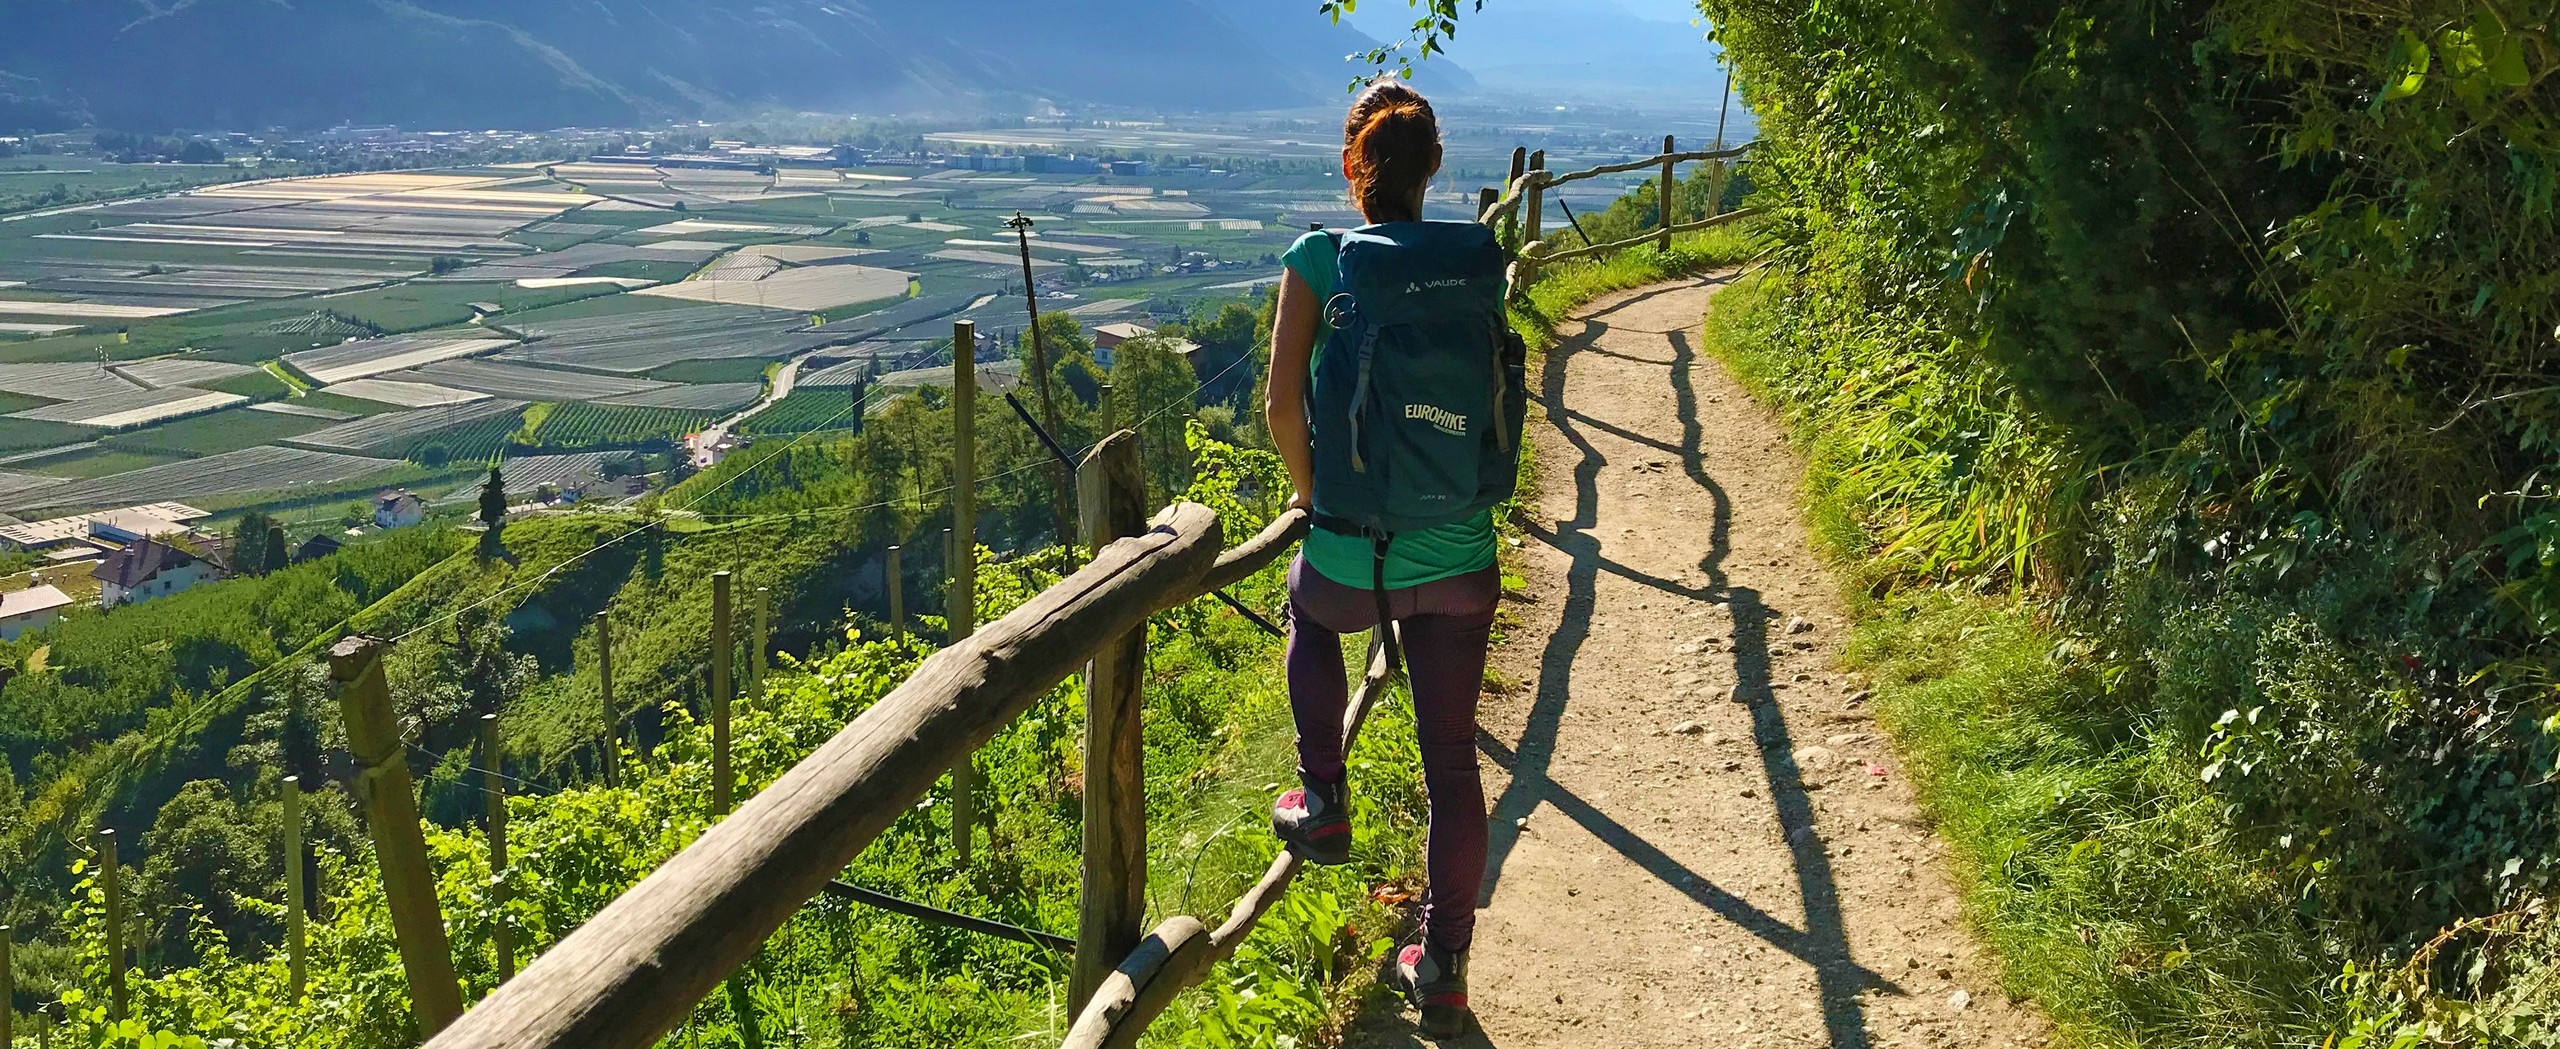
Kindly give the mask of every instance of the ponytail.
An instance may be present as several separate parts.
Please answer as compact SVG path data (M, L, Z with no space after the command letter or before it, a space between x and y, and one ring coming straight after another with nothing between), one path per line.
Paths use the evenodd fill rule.
M1442 158L1436 117L1428 100L1400 80L1381 77L1357 96L1345 124L1345 166L1355 204L1373 221L1413 221L1422 218L1412 205L1415 196L1437 172Z

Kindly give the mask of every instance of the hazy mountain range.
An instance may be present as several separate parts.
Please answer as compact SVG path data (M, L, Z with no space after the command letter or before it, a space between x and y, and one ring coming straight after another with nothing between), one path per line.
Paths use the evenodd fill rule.
M1467 8L1456 36L1448 42L1446 58L1464 67L1484 89L1504 94L1564 99L1609 96L1667 101L1714 100L1723 92L1723 74L1716 63L1719 48L1704 38L1707 31L1692 0L1488 0L1481 10ZM1411 26L1415 10L1397 0L1365 0L1347 22L1375 37L1390 40L1401 39Z
M1338 100L1352 72L1342 56L1374 45L1354 27L1329 25L1313 4L1259 0L415 0L0 0L0 129L99 126L138 131L322 127L343 122L533 129L731 116L777 106L839 113L1013 111L1045 100L1188 111L1264 109ZM1465 86L1465 72L1444 64L1431 71L1442 86Z

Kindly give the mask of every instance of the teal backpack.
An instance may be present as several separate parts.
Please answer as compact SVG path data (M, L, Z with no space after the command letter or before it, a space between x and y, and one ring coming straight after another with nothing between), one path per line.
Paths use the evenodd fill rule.
M1394 222L1330 233L1339 251L1338 291L1325 307L1333 332L1316 356L1308 403L1314 462L1314 525L1373 542L1381 622L1386 621L1384 574L1387 551L1395 535L1462 522L1512 497L1526 409L1525 346L1506 324L1506 256L1491 228L1471 221Z

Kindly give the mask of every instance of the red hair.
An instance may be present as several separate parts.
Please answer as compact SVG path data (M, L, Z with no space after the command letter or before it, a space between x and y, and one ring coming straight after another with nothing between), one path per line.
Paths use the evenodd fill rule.
M1413 200L1436 173L1443 158L1436 116L1428 100L1400 79L1383 77L1374 81L1356 97L1345 123L1345 171L1350 181L1353 200L1371 221L1413 221L1421 219Z

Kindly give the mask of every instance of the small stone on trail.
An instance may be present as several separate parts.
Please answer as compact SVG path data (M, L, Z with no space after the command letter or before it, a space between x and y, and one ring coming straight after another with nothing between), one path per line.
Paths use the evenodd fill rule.
M1527 817L1523 816L1515 819L1515 828L1523 830L1527 828L1529 821Z
M1703 734L1707 728L1701 723L1696 721L1685 721L1673 727L1672 732L1684 735L1696 735Z
M1728 694L1729 701L1736 703L1746 703L1750 701L1745 690L1740 684L1729 687Z
M1948 997L1947 1004L1952 1011L1963 1011L1969 1006L1971 999L1969 991L1960 989Z
M1835 752L1826 747L1816 746L1798 750L1793 753L1793 759L1799 768L1806 771L1827 771L1840 763Z
M1826 741L1827 745L1834 747L1840 747L1865 742L1869 739L1868 734L1852 732L1832 735Z
M1851 706L1861 705L1872 699L1872 691L1861 689L1850 695L1846 702Z
M1811 632L1815 626L1808 620L1800 616L1791 619L1787 627L1787 633L1792 634L1801 634Z

